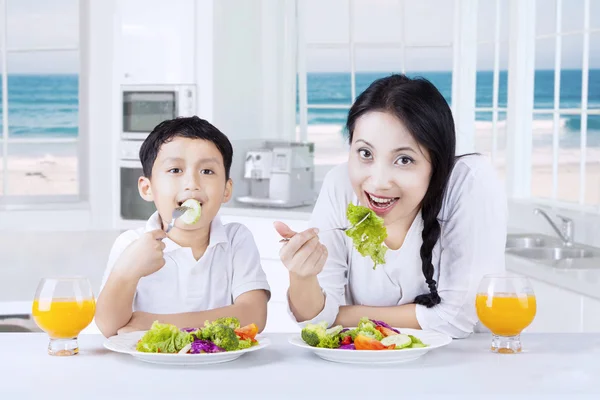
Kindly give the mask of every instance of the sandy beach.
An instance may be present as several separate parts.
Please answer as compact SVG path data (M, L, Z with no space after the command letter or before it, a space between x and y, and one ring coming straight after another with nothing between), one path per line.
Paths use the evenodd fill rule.
M63 195L78 194L78 159L74 156L42 155L38 148L36 156L20 155L8 158L8 181L9 193L13 195L47 195L58 194ZM315 165L320 166L336 165L346 161L348 145L340 133L343 128L339 125L310 125L308 140L315 143ZM558 198L565 201L577 202L579 198L579 174L580 152L579 148L559 149ZM534 147L533 158L532 194L536 197L550 198L552 194L552 147L548 145ZM600 205L600 147L587 147L586 188L585 203L591 205ZM490 156L492 147L492 122L476 121L476 151ZM493 162L502 178L505 173L505 120L498 123L498 152ZM551 143L552 121L534 121L534 143ZM3 174L0 174L0 195L2 192L2 184ZM0 157L0 171L4 167Z

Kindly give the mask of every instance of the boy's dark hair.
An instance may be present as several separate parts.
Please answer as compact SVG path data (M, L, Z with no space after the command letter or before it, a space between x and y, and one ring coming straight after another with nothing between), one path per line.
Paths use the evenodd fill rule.
M151 178L152 168L162 145L177 137L207 140L213 143L222 155L225 169L226 179L229 179L233 153L232 146L227 136L207 121L196 116L190 117L180 117L173 119L164 121L157 125L144 141L139 152L139 157L142 164L144 177Z

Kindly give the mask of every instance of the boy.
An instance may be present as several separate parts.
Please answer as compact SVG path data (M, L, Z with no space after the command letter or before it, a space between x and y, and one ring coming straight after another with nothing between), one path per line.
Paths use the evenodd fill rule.
M144 200L154 202L157 210L149 219L144 228L124 232L116 240L111 251L97 303L95 321L102 334L107 337L120 333L149 329L154 320L182 327L202 327L205 321L229 316L239 318L241 325L255 323L261 332L266 324L267 304L270 297L270 289L260 263L260 257L252 235L246 227L238 223L222 224L217 214L222 203L228 202L232 194L232 182L229 176L233 152L231 144L227 137L207 121L195 116L164 121L153 130L141 146L140 152L143 174L138 181L139 193ZM178 219L168 234L164 232L171 219L173 210L189 199L196 199L201 205L201 216L195 224L187 225Z

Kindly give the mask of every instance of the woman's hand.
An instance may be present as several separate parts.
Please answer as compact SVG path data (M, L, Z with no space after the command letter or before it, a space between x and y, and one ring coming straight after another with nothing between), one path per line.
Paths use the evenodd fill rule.
M319 275L322 270L328 255L327 249L324 245L320 243L318 236L318 229L312 228L299 233L292 230L285 224L277 221L274 226L277 231L282 237L291 239L281 248L279 255L281 260L290 273L300 278L305 278Z

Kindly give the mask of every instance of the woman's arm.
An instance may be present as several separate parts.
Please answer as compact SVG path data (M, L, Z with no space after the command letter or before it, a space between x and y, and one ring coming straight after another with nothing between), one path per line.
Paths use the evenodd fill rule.
M415 304L405 304L405 305L385 307L374 307L358 305L354 306L341 306L334 325L342 325L345 327L357 327L359 320L363 317L383 321L394 327L399 327L417 329L422 329L416 317L416 308Z
M339 231L329 231L317 236L313 234L310 229L297 235L283 224L276 222L276 228L283 237L293 237L282 249L280 253L281 260L290 272L290 286L288 292L288 303L291 316L301 325L324 321L330 325L334 324L340 305L345 305L345 287L347 283L347 250L344 233ZM345 213L346 206L351 200L352 189L349 185L346 166L343 164L331 170L325 178L308 225L323 230L347 225ZM319 242L324 250L324 254L318 254Z

